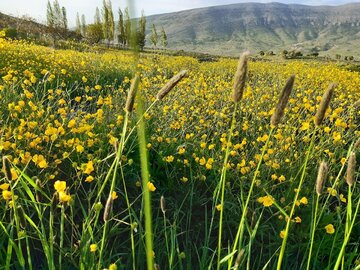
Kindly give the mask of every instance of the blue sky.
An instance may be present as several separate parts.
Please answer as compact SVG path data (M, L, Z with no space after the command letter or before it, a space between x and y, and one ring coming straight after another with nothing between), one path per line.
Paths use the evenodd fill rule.
M175 0L122 0L112 0L114 12L119 7L123 8L127 6L127 2L131 1L135 2L135 9L138 15L143 8L145 15L157 14L189 9L209 6L248 2L270 2L293 3L312 5L338 5L353 2L359 2L359 0L277 0L273 1L265 0L255 1L257 0ZM48 0L0 0L0 12L11 14L17 16L28 15L34 18L40 22L45 22L46 6ZM102 5L102 0L58 0L61 6L65 6L67 10L70 27L75 25L76 11L81 14L85 14L87 23L92 23L96 7Z

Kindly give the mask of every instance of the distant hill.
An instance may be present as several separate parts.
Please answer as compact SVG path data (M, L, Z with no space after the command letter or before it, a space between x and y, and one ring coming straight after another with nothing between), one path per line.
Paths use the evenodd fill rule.
M311 6L292 4L270 3L266 4L256 3L243 3L195 9L165 14L155 15L147 17L147 28L149 32L153 23L159 28L163 25L168 37L169 48L218 54L235 55L246 48L254 52L271 50L275 52L277 51L297 49L306 52L314 52L319 51L323 54L333 54L337 53L356 56L360 54L360 3L356 3L337 6Z
M19 32L21 32L28 35L34 35L36 36L45 33L47 28L46 26L36 22L35 20L29 17L25 17L19 18L4 14L0 12L0 29L7 28L13 28L17 30Z

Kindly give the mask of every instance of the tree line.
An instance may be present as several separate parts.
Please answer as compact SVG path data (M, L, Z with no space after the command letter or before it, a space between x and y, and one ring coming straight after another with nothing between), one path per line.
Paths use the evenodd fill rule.
M127 6L123 11L120 7L118 10L118 14L116 22L113 10L111 0L103 0L101 11L98 7L96 8L93 23L87 24L85 16L86 15L77 13L76 20L76 27L75 31L78 36L84 39L91 44L96 44L104 41L109 46L112 44L117 44L124 48L132 48L137 47L141 50L144 49L146 42L146 18L143 11L139 19L131 19ZM53 0L53 2L48 1L47 10L47 25L50 31L49 32L54 41L59 39L63 39L68 31L68 25L66 9L65 7L60 7L58 0ZM154 48L159 46L164 47L168 46L167 36L163 26L159 32L153 23L149 39L149 40Z

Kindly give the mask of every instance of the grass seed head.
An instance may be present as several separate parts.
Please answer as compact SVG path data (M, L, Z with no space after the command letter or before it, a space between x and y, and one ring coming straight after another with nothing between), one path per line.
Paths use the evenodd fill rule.
M359 138L354 145L354 149L356 150L360 148L360 138Z
M7 156L3 156L3 168L5 175L9 182L10 181L12 180L11 165L9 160Z
M112 211L113 203L113 199L111 195L111 193L108 198L106 203L104 212L103 217L104 222L108 221L110 218L111 213Z
M239 60L237 70L235 74L234 81L232 97L234 101L235 102L239 102L242 98L245 86L247 71L248 67L247 66L248 58L250 54L250 52L246 51L247 52L242 53Z
M157 94L157 98L158 100L162 100L180 81L187 75L187 70L183 70L181 71L170 79Z
M161 196L160 203L161 210L163 214L164 215L165 215L166 209L166 202L164 196Z
M328 108L336 86L336 84L332 83L331 83L328 88L325 92L323 96L316 114L315 123L318 126L320 126L325 116L326 111Z
M360 107L360 99L356 101L353 105L354 108L356 108Z
M346 178L346 181L349 186L352 186L354 182L355 178L356 161L356 157L355 152L352 152L349 157L348 162Z
M239 265L240 267L241 260L244 254L245 250L243 249L241 249L238 254L236 260L235 259L234 269L238 269Z
M318 171L318 173L316 183L316 192L318 196L320 196L322 192L323 187L325 182L328 170L328 167L326 162L324 161L323 160L320 164Z
M138 87L140 79L138 75L135 75L135 78L134 78L129 91L128 94L125 107L125 110L130 113L131 112L132 112L136 95L136 94Z
M278 125L281 119L284 114L284 111L286 107L293 88L294 83L295 79L295 75L292 75L287 81L279 98L279 100L274 112L271 118L271 125L276 126Z
M41 194L38 189L35 189L35 194L36 200L37 202L41 202L42 198ZM42 188L42 186L40 181L36 176L36 178L35 182L37 187L40 189Z

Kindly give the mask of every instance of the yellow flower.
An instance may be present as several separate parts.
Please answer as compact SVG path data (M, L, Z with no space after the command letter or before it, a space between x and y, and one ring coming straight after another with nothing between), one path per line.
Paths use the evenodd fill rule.
M64 181L60 181L58 180L54 183L54 187L57 192L64 192L66 188L66 182Z
M90 252L95 253L97 250L97 244L91 244L90 247Z
M174 161L174 157L171 155L169 156L168 156L165 158L166 162L170 162L169 163Z
M3 183L5 184L1 184L0 187L1 190L8 190L8 189L10 185L7 183Z
M300 130L304 131L309 129L310 127L310 123L308 122L303 122L301 127Z
M308 204L308 199L306 197L302 197L300 200L300 203L306 205Z
M11 172L12 180L16 180L18 177L18 175L15 169L13 168L11 168Z
M301 218L297 216L297 217L294 218L294 221L297 223L301 223L302 222Z
M148 187L149 191L153 192L157 189L156 188L153 183L149 182L147 184L147 189Z
M69 202L71 200L71 196L70 195L65 193L66 192L60 191L59 194L59 201L63 203Z
M278 179L279 182L284 182L286 179L284 175L281 175Z
M84 173L86 174L90 174L94 171L93 162L94 161L89 161L86 165L85 163L84 169Z
M94 177L90 175L86 177L85 182L91 183L94 179Z
M178 151L178 154L182 154L186 152L184 151L186 151L184 147L180 147Z
M333 234L335 231L335 229L333 225L331 224L329 224L325 226L326 233L331 234Z
M112 199L114 200L118 198L118 196L116 192L114 190L111 195Z
M268 195L267 196L261 197L260 196L257 200L258 202L263 204L263 206L267 207L271 206L274 202L275 201L272 196Z
M110 265L108 269L111 270L117 270L117 265L114 263L110 264Z
M280 234L279 234L281 238L284 238L285 236L285 230L280 231Z
M221 211L222 207L222 204L220 204L216 205L216 207L217 211Z
M6 200L10 200L12 197L12 192L7 190L3 190L2 193L3 198Z

